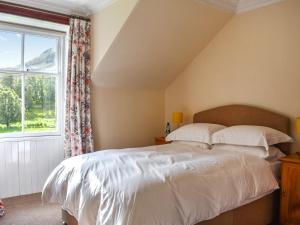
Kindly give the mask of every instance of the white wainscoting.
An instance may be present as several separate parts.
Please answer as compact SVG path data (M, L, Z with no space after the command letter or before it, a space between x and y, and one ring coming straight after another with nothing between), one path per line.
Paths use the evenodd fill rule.
M4 198L41 192L45 181L51 172L64 158L63 147L63 137L39 137L37 138L15 140L0 140L0 198Z

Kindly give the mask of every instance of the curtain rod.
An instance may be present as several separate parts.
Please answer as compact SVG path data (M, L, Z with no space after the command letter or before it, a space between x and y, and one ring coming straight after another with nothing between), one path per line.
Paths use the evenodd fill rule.
M90 18L85 17L76 15L70 15L70 18L77 19L86 20L87 21L91 21Z
M74 15L69 15L46 10L33 7L27 6L22 5L8 2L0 1L0 12L12 14L20 16L22 16L54 22L68 25L69 23L69 19L72 18L76 18L84 20L90 21L90 19L85 17Z

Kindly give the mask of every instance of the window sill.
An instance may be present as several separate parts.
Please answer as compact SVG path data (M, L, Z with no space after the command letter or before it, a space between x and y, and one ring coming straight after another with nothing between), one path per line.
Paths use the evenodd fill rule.
M60 133L56 132L52 132L50 133L45 133L39 134L35 133L29 134L21 134L15 135L17 134L5 135L0 135L0 142L8 142L23 141L27 141L43 139L56 139L64 136Z

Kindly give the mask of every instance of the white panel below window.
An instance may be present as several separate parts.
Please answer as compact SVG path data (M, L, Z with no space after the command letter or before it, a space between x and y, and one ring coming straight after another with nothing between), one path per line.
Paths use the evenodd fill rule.
M0 142L0 198L4 198L41 192L45 181L51 172L64 158L63 147L63 137L41 137L35 139Z

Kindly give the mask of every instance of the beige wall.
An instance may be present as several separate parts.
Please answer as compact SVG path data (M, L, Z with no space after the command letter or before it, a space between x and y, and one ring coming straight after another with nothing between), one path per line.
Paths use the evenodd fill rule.
M161 90L156 90L113 88L109 88L96 86L94 79L98 74L93 72L92 78L93 82L92 91L92 121L95 144L96 149L117 148L144 146L154 144L154 137L162 134L163 130L164 116L164 92ZM138 1L139 0L122 0L111 5L92 17L92 48L93 70L97 63L101 60L124 24Z
M208 108L234 103L247 104L266 108L289 116L294 124L295 117L300 115L300 25L300 0L287 0L282 2L246 13L234 16L231 20L173 83L165 91L165 117L168 121L172 111L184 111L187 120L191 120L193 113ZM300 142L298 135L298 142L293 146L294 150L299 150Z
M107 88L93 88L92 101L92 113L93 127L96 149L117 148L132 147L154 145L154 136L162 135L163 131L164 115L164 91L154 90L135 90Z

